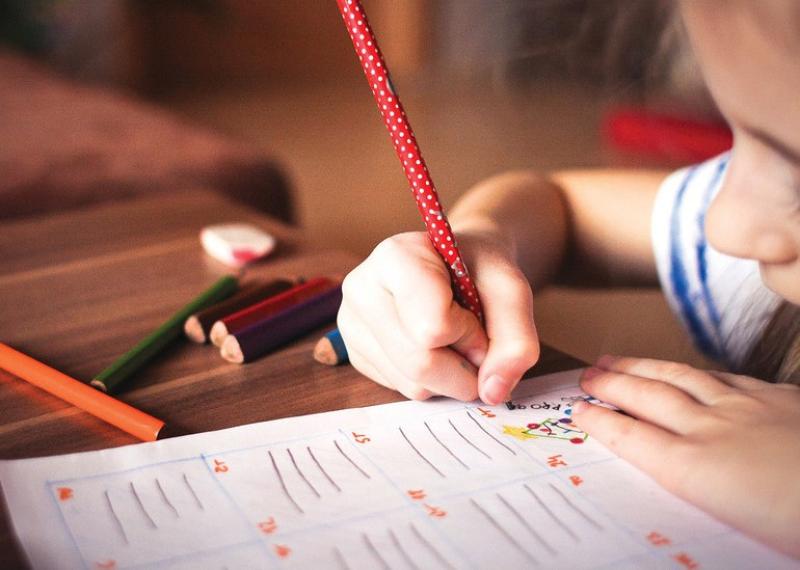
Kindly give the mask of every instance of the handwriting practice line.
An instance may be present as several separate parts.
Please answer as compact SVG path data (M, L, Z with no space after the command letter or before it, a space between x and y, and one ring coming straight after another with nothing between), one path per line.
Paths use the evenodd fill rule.
M443 478L446 478L446 475L440 470L426 457L419 450L410 440L401 427L398 428L398 429L405 440L418 456L434 470L438 474Z
M424 424L427 429L431 435L441 447L459 463L466 469L469 470L469 466L462 460L446 445L441 440L435 433L430 426L426 420Z
M289 491L286 485L285 481L281 472L277 465L274 457L271 451L267 451L269 456L274 470L278 478L281 487L284 493L288 499L300 514L304 514L304 511L296 501Z

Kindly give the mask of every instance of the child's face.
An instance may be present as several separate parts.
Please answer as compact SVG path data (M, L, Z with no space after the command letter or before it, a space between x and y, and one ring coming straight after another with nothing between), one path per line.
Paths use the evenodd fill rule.
M685 21L707 82L720 108L733 128L735 141L731 163L723 187L711 206L706 219L706 230L709 240L715 248L730 255L758 260L765 284L792 303L800 304L800 1L794 0L684 0L682 7Z

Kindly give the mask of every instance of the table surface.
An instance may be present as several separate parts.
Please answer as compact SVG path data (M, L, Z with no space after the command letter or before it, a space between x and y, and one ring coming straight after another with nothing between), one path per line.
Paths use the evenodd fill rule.
M244 220L259 226L276 236L281 244L273 256L248 270L245 279L267 279L282 276L344 275L360 261L352 254L315 247L303 240L302 233L207 191L200 190L163 197L123 202L68 213L3 224L0 240L0 340L76 378L88 380L229 269L203 253L197 234L207 224ZM323 328L268 356L244 366L226 363L212 347L180 341L154 360L120 394L121 399L167 422L170 436L214 430L271 419L399 401L403 397L368 380L349 366L329 367L315 363L310 353ZM131 436L0 370L0 460L94 450L137 442ZM5 506L0 500L0 568L21 567L23 558L12 536ZM544 346L541 359L531 374L539 375L580 366L580 361Z

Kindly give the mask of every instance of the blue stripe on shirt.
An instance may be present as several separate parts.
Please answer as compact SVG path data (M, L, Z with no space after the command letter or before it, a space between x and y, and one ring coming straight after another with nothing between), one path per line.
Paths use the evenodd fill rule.
M670 222L670 277L674 293L679 306L680 312L698 348L713 358L718 358L718 350L713 341L708 335L700 317L695 310L694 304L690 297L689 285L687 271L682 259L680 245L681 227L680 210L685 194L690 182L697 172L698 167L691 167L687 173L676 195Z
M726 156L720 160L716 170L710 182L706 188L700 213L698 217L699 237L696 249L698 272L702 293L714 330L717 341L717 353L721 351L719 339L722 338L720 327L721 318L708 285L707 272L707 260L706 256L708 245L705 230L705 218L713 195L728 164L729 158Z

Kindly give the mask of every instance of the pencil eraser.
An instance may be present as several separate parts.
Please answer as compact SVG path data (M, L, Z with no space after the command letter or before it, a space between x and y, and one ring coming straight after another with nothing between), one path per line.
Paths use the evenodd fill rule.
M204 249L211 256L227 265L238 268L268 255L274 250L277 242L273 236L250 224L233 223L208 226L201 231L200 238Z

